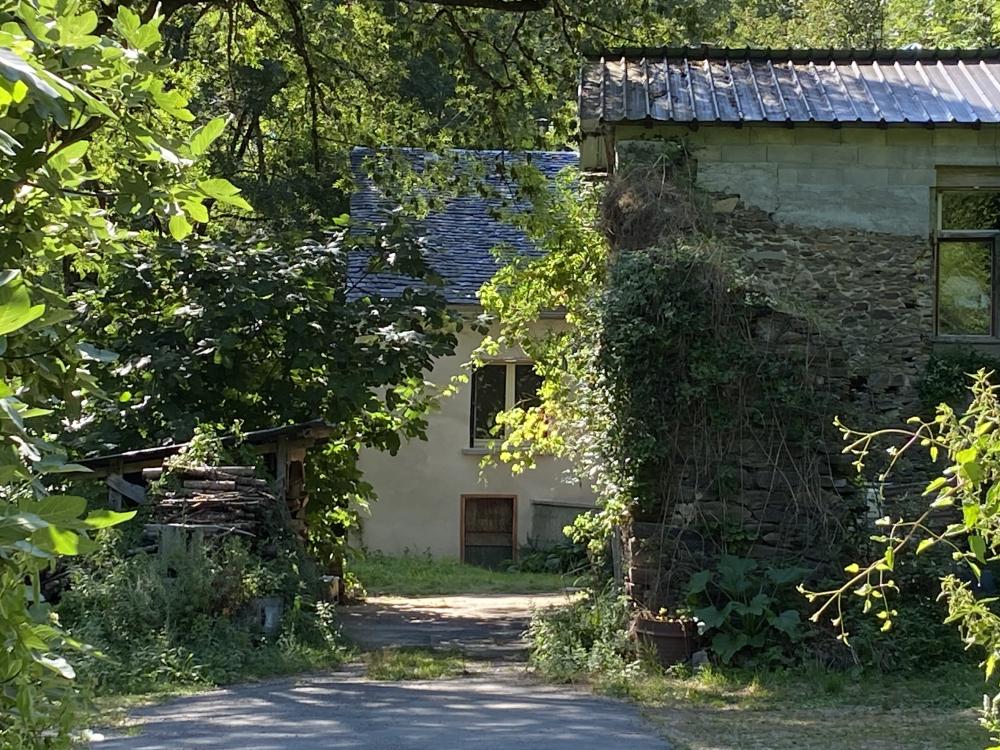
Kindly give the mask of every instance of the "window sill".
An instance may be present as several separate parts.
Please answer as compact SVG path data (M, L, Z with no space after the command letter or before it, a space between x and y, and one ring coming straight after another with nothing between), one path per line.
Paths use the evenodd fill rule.
M487 447L466 447L461 450L463 455L474 456L485 456L493 452Z
M938 335L933 338L932 343L946 343L985 344L1000 344L1000 337L985 335Z

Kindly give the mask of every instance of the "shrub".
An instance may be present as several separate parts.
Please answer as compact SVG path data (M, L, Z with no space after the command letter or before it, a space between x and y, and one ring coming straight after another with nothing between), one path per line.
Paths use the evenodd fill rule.
M918 384L918 391L921 402L926 409L933 410L938 404L946 403L955 408L962 408L968 405L971 399L969 388L969 375L983 369L987 371L1000 371L1000 359L986 355L970 347L952 349L932 355Z
M314 602L300 556L286 551L269 560L262 559L245 544L233 538L214 543L179 545L160 554L128 554L126 539L121 533L108 533L102 540L103 549L95 562L72 571L72 588L64 595L59 607L60 617L74 635L97 648L81 662L80 675L96 693L144 693L185 686L222 684L240 679L303 669L335 661L340 653L331 609ZM253 616L252 599L280 595L285 606L280 631L272 635L264 634Z
M564 607L547 608L534 613L527 635L530 646L530 664L547 679L559 682L570 682L592 674L612 679L636 668L636 651L628 636L629 606L627 597L609 590L596 592L590 591L583 597Z

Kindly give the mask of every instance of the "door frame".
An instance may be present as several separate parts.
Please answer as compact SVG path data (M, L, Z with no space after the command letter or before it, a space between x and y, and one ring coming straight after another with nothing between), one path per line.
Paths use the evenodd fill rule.
M517 494L501 493L463 493L460 497L460 545L459 549L460 555L460 562L465 563L466 508L467 500L481 498L507 499L511 500L512 514L512 537L511 541L513 562L517 561L519 552L518 545L518 498Z

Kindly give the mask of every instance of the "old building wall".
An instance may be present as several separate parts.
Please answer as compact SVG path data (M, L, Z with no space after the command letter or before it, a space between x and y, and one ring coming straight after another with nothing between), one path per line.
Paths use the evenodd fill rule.
M451 558L461 557L462 495L516 496L516 522L518 542L522 546L534 539L533 526L537 504L566 506L577 512L593 506L594 499L589 487L564 481L569 464L542 456L536 468L514 476L506 465L493 465L484 471L479 467L486 449L470 447L469 432L471 400L471 383L458 383L455 393L440 400L440 408L428 416L427 440L411 440L403 444L395 456L375 450L363 450L359 465L379 498L361 520L361 529L354 541L369 549L391 554L408 552ZM468 327L460 333L456 355L437 360L427 379L439 386L447 386L455 377L467 371L463 368L483 338ZM501 351L494 361L525 359L519 351ZM566 325L560 321L545 321L541 326Z
M696 186L707 193L716 245L733 256L767 293L774 307L786 315L775 340L781 351L811 362L816 384L827 385L836 410L815 416L829 422L836 413L857 429L891 426L922 410L916 389L934 346L934 258L932 241L939 170L990 167L1000 164L997 131L747 127L741 128L653 128L657 136L683 135L691 149ZM800 559L812 564L836 561L836 547L825 547L804 522L803 499L834 510L848 537L863 540L874 508L872 494L858 486L836 430L830 430L827 439L810 447L806 461L748 444L731 453L738 470L738 486L717 491L711 484L694 488L687 477L680 490L694 498L689 510L681 506L666 525L639 518L626 541L632 594L652 607L670 605L684 574L707 564L725 548L760 558ZM895 504L915 489L918 497L926 478L917 462L897 468L885 500ZM750 540L734 543L726 538L733 519ZM768 340L771 321L764 317L757 325L757 341ZM619 139L620 155L629 147Z

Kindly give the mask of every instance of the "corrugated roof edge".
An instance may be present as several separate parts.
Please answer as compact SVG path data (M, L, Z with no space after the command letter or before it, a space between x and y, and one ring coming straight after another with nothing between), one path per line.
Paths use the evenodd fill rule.
M1000 60L1000 47L969 49L945 49L929 48L925 49L893 48L865 49L787 49L715 47L706 45L691 47L627 47L584 50L585 60L653 58L690 58L716 60L774 60L823 63L842 61L855 61L860 63L878 61L917 61Z

